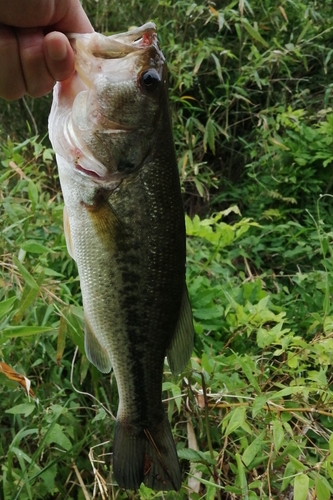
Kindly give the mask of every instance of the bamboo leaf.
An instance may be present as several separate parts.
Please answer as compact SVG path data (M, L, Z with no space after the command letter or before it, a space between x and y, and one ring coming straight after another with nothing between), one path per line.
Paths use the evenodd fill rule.
M308 495L309 489L309 477L305 474L300 474L295 477L294 482L294 500L306 500Z
M243 461L246 467L248 467L257 455L260 450L261 450L265 435L266 431L262 431L254 440L245 450L242 457L242 461Z
M246 471L239 454L237 452L236 457L236 459L238 475L238 481L243 495L246 495L247 491L247 486Z
M331 493L327 483L327 480L320 475L318 474L315 479L315 489L317 497L317 500L329 500L331 497Z
M13 261L14 263L18 269L21 275L25 281L30 287L36 289L34 290L39 290L40 288L39 286L31 275L21 262L18 260L16 256L13 256Z
M36 335L45 333L50 332L56 330L52 327L42 326L9 326L4 329L2 333L7 338L23 337L28 336Z
M17 299L16 295L15 297L12 297L6 300L1 301L0 304L0 318L4 316L10 312L13 306L13 305Z
M51 251L49 248L42 244L36 241L30 240L28 240L22 244L22 249L25 251L30 253L43 254L47 253Z
M229 420L229 421L226 429L224 434L227 436L233 432L240 427L242 427L245 423L246 410L242 406L231 411L229 415L228 414Z
M205 129L204 138L204 147L206 152L207 150L207 143L212 151L215 155L215 129L214 122L210 117L207 121Z
M273 439L276 453L277 452L278 452L284 442L284 438L285 436L283 427L281 421L277 419L273 421Z
M243 19L241 20L242 24L251 37L255 40L260 43L266 48L270 47L269 46L267 42L263 39L259 32L254 29L246 19Z

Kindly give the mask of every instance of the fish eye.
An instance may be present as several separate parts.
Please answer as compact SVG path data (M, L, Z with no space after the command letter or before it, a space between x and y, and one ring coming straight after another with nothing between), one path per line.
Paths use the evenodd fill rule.
M151 92L155 90L158 86L161 80L159 75L156 70L152 69L149 69L141 74L139 79L140 85L142 89L148 91L146 92Z

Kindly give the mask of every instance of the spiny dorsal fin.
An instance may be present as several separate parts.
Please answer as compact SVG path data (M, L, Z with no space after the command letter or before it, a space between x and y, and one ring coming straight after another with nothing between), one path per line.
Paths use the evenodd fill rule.
M188 295L187 287L185 285L182 301L178 322L170 345L167 351L168 362L171 370L174 375L181 373L185 368L191 356L193 350L194 336L194 331L192 313Z

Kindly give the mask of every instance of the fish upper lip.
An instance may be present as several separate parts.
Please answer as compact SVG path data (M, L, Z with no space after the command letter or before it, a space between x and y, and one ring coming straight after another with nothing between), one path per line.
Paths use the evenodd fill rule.
M67 36L75 52L76 49L76 43L84 45L85 50L95 57L106 59L115 59L124 57L133 52L138 52L143 51L152 46L158 47L157 40L156 28L155 24L151 22L122 34L116 34L109 36L102 36L96 33L96 38L91 38L92 33L86 34L68 33Z

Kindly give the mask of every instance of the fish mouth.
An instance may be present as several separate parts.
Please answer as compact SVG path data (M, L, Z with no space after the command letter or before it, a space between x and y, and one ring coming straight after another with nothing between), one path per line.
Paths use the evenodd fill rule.
M90 46L91 54L95 57L106 59L115 59L123 57L134 51L144 50L151 46L157 46L157 40L156 27L154 23L147 23L139 28L135 28L125 33L117 34L106 37L104 36L92 40ZM77 35L74 35L75 39L79 39ZM74 39L69 35L70 40Z
M75 68L81 79L88 87L92 87L96 76L102 72L108 75L112 81L117 82L128 79L132 75L136 73L139 69L144 70L150 67L154 67L162 76L165 59L158 45L155 23L149 22L138 28L132 29L128 32L109 36L105 36L99 33L87 34L79 34L71 33L67 35L74 51L75 55Z
M68 33L67 36L72 44L75 52L76 49L75 42L86 41L85 45L93 56L98 57L109 59L123 57L134 50L144 49L154 44L157 46L157 40L156 27L154 23L150 22L138 28L134 28L127 32L109 36L105 36L95 32L93 38L91 33L87 34ZM80 47L82 51L82 46L80 43Z
M78 172L86 178L93 181L97 184L100 184L110 189L114 189L119 186L119 185L123 179L122 175L118 173L111 174L107 172L102 175L102 173L96 171L96 169L87 168L83 167L80 163L76 163L75 166L76 171Z

